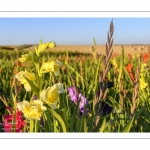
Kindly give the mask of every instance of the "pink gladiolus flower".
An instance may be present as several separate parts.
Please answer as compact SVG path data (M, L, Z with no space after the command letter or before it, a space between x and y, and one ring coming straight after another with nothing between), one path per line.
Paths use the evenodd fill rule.
M5 133L6 132L11 132L12 130L13 124L14 114L9 114L11 115L3 115L4 120L3 124ZM22 128L24 127L26 123L24 121L22 117L22 112L17 110L16 115L16 123L14 123L16 128L16 132L22 132ZM6 108L12 113L11 108L9 107Z

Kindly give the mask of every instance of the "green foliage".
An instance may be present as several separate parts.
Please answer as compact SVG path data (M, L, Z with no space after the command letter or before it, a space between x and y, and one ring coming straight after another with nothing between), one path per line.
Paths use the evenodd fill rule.
M150 74L149 67L145 73L145 80L148 84L147 88L143 91L139 93L135 114L131 118L130 113L132 102L133 86L129 75L125 68L125 67L129 62L128 56L124 54L124 49L122 49L122 55L116 58L119 68L118 75L114 66L108 73L108 79L114 82L114 86L108 90L106 98L106 102L113 107L113 111L109 114L100 118L99 126L95 129L94 125L96 116L95 116L93 107L94 103L94 97L96 92L98 88L99 77L99 73L102 69L102 56L96 56L96 43L94 38L94 51L93 55L89 54L82 54L75 52L71 52L67 51L66 53L60 52L54 52L46 51L42 53L39 60L35 60L35 63L39 63L36 61L51 60L61 61L63 65L61 66L60 71L60 76L55 76L49 73L44 74L42 78L38 79L43 81L41 87L39 87L32 81L28 81L33 90L29 93L26 92L22 86L18 97L19 101L26 99L30 100L30 99L33 94L39 95L39 88L46 89L46 87L51 86L55 83L61 82L64 83L64 93L60 95L60 101L58 104L59 109L53 110L50 108L44 112L43 117L44 127L40 124L37 126L35 126L35 130L38 130L38 132L150 132L149 125L150 127L150 117L149 119L150 111L150 91L149 93L150 85L149 76ZM11 101L14 101L11 97L13 78L15 74L14 70L20 71L26 69L30 72L31 71L35 71L34 65L30 62L22 63L20 66L15 64L17 58L26 53L25 51L19 50L18 54L14 51L9 51L1 50L0 53L0 96L3 96ZM74 104L71 100L67 92L67 88L74 85L73 81L70 76L72 76L76 84L79 88L81 93L88 99L89 103L88 107L90 116L85 113L81 116L79 113L79 106ZM119 95L122 94L120 90L121 80L122 74L124 78L123 83L124 87L127 91L127 93L124 97L124 112L122 112ZM5 107L4 103L0 100L0 122L2 122L2 116L5 112ZM136 58L130 62L133 64L133 69L137 67L138 62ZM29 132L29 129L26 129L25 132ZM33 126L31 130L34 128Z

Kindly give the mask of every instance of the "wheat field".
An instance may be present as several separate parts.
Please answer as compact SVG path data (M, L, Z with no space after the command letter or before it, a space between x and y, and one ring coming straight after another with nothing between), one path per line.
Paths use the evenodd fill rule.
M112 47L114 53L121 54L122 46L123 46L125 51L124 50L125 54L134 54L147 53L150 47L150 45L114 45ZM57 45L56 47L51 49L47 49L47 51L65 51L67 50L73 52L90 53L92 53L92 45ZM34 50L37 45L31 45L25 44L27 45L23 45L7 46L0 46L0 49L17 50L15 49L22 50L20 49L27 50ZM100 54L105 54L105 45L97 45L96 48L97 53Z

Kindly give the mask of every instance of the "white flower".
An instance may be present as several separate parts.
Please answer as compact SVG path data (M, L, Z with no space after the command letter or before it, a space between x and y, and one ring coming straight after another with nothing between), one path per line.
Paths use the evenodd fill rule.
M56 105L58 103L59 99L59 93L63 93L64 89L63 88L63 84L62 83L58 83L52 86L53 87L48 87L47 89L42 91L40 94L40 96L44 102L46 102L52 109L56 109L57 108Z

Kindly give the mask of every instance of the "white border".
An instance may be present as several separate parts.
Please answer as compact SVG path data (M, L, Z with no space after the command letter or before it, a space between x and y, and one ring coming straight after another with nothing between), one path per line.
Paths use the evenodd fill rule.
M66 140L58 139L42 139L38 140L34 139L22 140L23 139L17 140L12 139L10 140L1 140L1 145L3 145L3 147L1 146L2 148L9 149L13 149L18 150L22 149L37 150L49 149L58 150L64 150L62 149L69 150L108 150L106 149L113 150L130 150L132 149L141 150L145 148L147 147L145 146L149 146L149 140L125 140L119 139L121 140L109 139L105 140L101 139L102 140L96 139L92 139L88 140L84 139L81 140L81 139L74 140L70 139Z
M93 138L98 139L144 139L142 138L146 139L150 139L150 134L148 133L33 133L35 134L31 133L0 133L0 140L1 138L4 139L9 139L14 138L18 139L22 138L37 139L43 139L41 138L50 139L56 139L54 138L63 139L89 139Z
M70 18L74 17L75 18L93 18L141 18L141 17L145 18L149 18L150 16L150 12L4 12L0 12L0 18L57 18L61 17Z
M149 0L142 0L144 1L138 0L2 0L0 2L0 11L149 11Z
M101 0L74 0L76 1L70 0L31 0L7 0L3 1L0 1L0 18L7 18L12 17L17 18L21 18L26 17L24 18L54 17L52 18L59 17L88 17L86 18L93 17L107 17L111 18L134 17L150 17L150 13L149 4L149 0L140 1L138 0L107 0L99 1ZM121 149L124 150L129 149L136 148L136 150L141 149L145 146L149 144L149 140L144 138L150 138L149 133L103 133L105 134L99 133L33 133L35 134L29 133L0 133L1 142L7 148L11 148L15 147L15 149L19 148L19 149L25 146L31 148L42 149L48 146L51 148L55 147L57 149L67 148L72 149L70 148L87 149L85 148L92 149L109 149L115 148L115 150ZM10 12L12 11L149 11L149 12ZM38 142L35 138L45 139ZM70 141L62 140L62 138L70 139ZM135 140L118 140L120 139L135 139ZM10 138L18 138L22 140L15 140ZM136 140L137 139L143 139L142 142ZM23 138L29 138L29 140L23 140ZM44 138L51 138L50 141ZM92 139L89 141L85 140L84 139ZM56 141L52 139L57 138ZM79 140L83 138L83 139L83 141ZM5 138L7 140L1 140ZM76 138L76 140L73 139Z

